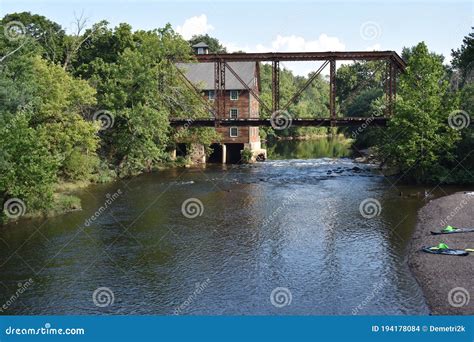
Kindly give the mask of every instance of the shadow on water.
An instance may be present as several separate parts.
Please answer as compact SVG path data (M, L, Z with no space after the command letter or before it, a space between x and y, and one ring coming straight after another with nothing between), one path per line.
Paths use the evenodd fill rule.
M278 142L270 148L273 160L250 165L210 165L204 168L172 169L110 184L89 187L79 193L83 203L82 211L44 220L23 221L0 229L0 302L9 304L0 314L247 314L294 315L325 314L428 314L422 294L405 263L405 249L415 225L417 209L424 204L423 198L400 198L399 192L424 192L423 188L394 185L376 172L372 166L354 163L347 155L343 142ZM281 307L272 305L271 292L280 286L291 292L291 304ZM94 304L93 292L102 287L110 289L114 303L103 308ZM361 216L360 204L369 197L381 203L377 214L372 219ZM198 199L196 210L184 215L182 207L188 199ZM13 300L19 285L31 277L34 283ZM107 198L121 190L120 196L104 208ZM456 190L438 187L434 192L435 196Z

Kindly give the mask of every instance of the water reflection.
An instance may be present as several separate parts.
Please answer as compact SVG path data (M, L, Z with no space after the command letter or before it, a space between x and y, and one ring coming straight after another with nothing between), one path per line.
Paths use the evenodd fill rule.
M307 140L286 140L267 143L267 151L269 159L308 159L328 157L349 157L351 154L350 145L350 141L340 136L334 137L322 137L317 139Z
M410 187L394 187L368 165L356 164L348 158L326 158L278 160L250 165L211 165L204 169L173 169L110 184L91 187L81 192L84 210L46 220L23 221L0 229L0 241L6 241L0 250L0 302L6 302L16 290L18 282L31 278L35 282L1 314L174 314L179 307L179 314L270 314L275 315L350 314L361 304L360 314L428 314L421 291L404 263L405 250L414 226L417 210L424 202L418 198L401 198L398 193L423 190ZM343 151L343 146L319 141L311 148L309 142L289 142L290 147L275 146L273 154L281 156L304 157L303 151ZM359 212L359 202L370 197L378 199L383 207L380 216L367 220ZM204 205L204 213L192 220L181 214L181 205L187 198L198 198ZM108 287L113 291L115 300L112 306L101 308L93 305L92 294L98 287ZM293 297L292 304L279 309L271 304L270 293L277 287L289 288ZM92 224L86 227L84 223L118 188L124 193Z

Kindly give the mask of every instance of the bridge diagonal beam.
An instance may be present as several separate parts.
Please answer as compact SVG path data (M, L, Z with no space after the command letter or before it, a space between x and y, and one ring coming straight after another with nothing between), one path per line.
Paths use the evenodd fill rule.
M329 61L325 61L318 69L305 83L292 97L284 106L282 110L287 110L292 103L296 101L307 88L319 75L329 63Z
M211 113L214 118L216 118L216 113L214 108L210 105L208 101L205 100L201 94L201 92L184 74L175 64L173 64L178 72L180 76L183 80L186 86L191 90L193 90L194 94L198 97L202 104L205 106L209 113Z
M251 94L267 112L271 113L270 109L266 104L254 90L246 84L243 80L228 63L224 62L227 68L242 85L245 89L251 93Z
M219 93L218 98L220 110L218 114L220 118L225 117L226 109L226 93L225 95L226 89L226 72L225 61L221 60L219 63L220 80L219 87Z

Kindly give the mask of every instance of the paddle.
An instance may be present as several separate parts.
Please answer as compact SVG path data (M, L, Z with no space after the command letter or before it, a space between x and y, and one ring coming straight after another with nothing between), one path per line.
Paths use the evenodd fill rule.
M458 249L461 250L468 252L474 252L474 249ZM443 249L445 248L431 247L428 249L433 250L438 250Z

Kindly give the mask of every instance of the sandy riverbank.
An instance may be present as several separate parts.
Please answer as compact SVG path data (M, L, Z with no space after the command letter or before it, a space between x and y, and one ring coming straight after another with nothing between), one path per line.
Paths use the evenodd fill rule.
M474 248L474 233L441 235L430 235L431 230L439 230L447 224L457 227L474 227L474 192L462 192L434 200L425 205L418 213L418 222L409 249L409 262L411 270L421 286L432 314L437 315L474 315L474 253L464 257L428 254L419 251L422 246L433 246L443 242L451 248L461 249L468 248Z

